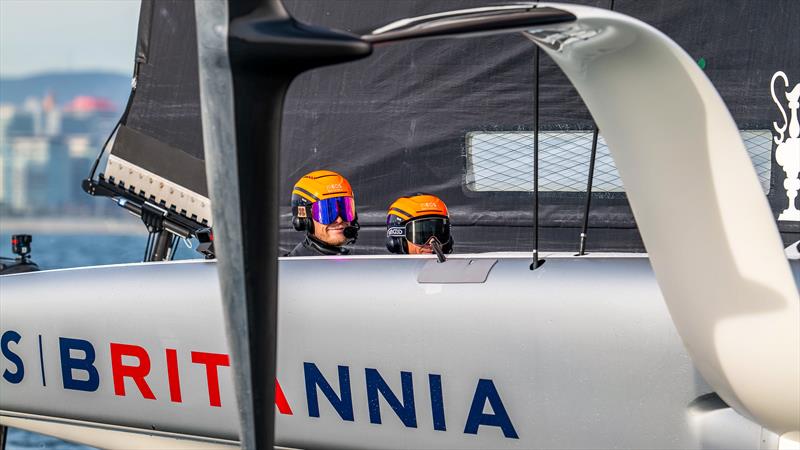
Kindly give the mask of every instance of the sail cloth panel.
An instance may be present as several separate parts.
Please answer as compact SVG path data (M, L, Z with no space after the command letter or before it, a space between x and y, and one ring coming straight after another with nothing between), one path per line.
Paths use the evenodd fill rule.
M374 55L366 60L317 70L297 78L286 100L281 154L281 251L288 251L301 236L291 228L289 201L292 184L306 172L323 168L342 172L354 186L362 230L356 247L357 253L384 253L385 209L398 196L421 191L437 194L447 202L453 218L457 252L531 249L532 241L532 196L530 192L474 191L467 188L467 135L476 132L529 132L533 127L534 45L518 33L480 38L421 41L376 47ZM114 142L105 174L164 205L211 223L201 128L194 7L193 2L181 0L143 0L137 47L137 89ZM727 103L740 129L772 129L772 121L783 122L768 92L772 73L783 69L793 82L800 72L800 38L793 18L800 16L800 1L782 0L766 3L719 0L658 0L651 2L616 0L614 9L651 24L668 34L696 60L703 58L708 66L704 69ZM344 1L284 0L287 8L299 21L360 33L402 18L496 3L483 0L426 0ZM624 192L598 192L593 197L588 248L592 250L644 251ZM543 130L591 130L592 118L564 74L544 55L541 73L541 124ZM574 192L545 192L540 195L540 240L543 250L576 250L585 194ZM768 195L776 217L785 206L784 173L773 159ZM797 223L777 222L786 243L800 239ZM608 9L611 0L590 0L577 3ZM573 169L566 160L562 170Z
M210 209L206 180L200 111L196 34L193 2L182 0L142 0L136 52L136 87L129 108L116 135L105 172L106 177L114 176L114 182L120 182L158 204L181 211L200 222L211 223Z
M467 135L474 132L531 131L533 125L534 45L518 34L476 38L420 41L377 47L371 59L317 70L297 78L286 100L282 141L282 250L287 251L300 236L290 226L289 198L292 184L306 172L319 169L336 170L348 178L354 188L362 230L355 250L360 253L384 253L385 211L395 197L421 191L440 195L448 205L453 219L456 252L532 249L533 200L531 192L474 192L467 187ZM652 24L667 34L697 60L704 59L707 74L724 98L740 129L771 129L772 121L780 121L780 114L769 96L769 80L777 69L800 75L800 63L792 49L800 48L793 18L800 15L800 3L789 1L760 4L714 0L705 2L665 0L650 2L615 0L615 10ZM486 1L440 0L318 2L301 0L284 0L288 10L301 21L360 33L400 18L486 5ZM593 195L588 249L592 250L644 251L625 193L603 192ZM546 56L542 56L540 123L543 130L592 130L592 118L566 77ZM585 192L548 192L540 194L540 241L544 250L577 250ZM782 169L773 163L769 194L776 218L785 199ZM778 224L787 243L800 238L796 224ZM610 0L576 2L608 9ZM569 161L563 162L564 172L572 169Z

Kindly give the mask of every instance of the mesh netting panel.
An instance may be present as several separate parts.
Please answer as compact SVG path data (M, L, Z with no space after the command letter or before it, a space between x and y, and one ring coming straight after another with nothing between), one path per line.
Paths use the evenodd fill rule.
M467 163L466 186L473 191L533 191L533 132L521 132L469 132L466 137ZM585 192L588 172L593 132L579 131L548 131L539 133L539 190L545 192ZM768 130L745 130L741 135L756 170L763 190L768 194L771 170L772 133ZM601 134L598 141L593 188L594 192L624 192L624 188L606 144Z

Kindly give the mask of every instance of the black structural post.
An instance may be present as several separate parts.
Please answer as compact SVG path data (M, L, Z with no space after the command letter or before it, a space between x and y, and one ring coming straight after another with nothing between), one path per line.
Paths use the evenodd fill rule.
M540 85L539 81L540 75L540 49L537 45L535 53L535 65L534 116L534 137L533 160L533 220L534 224L533 235L533 247L532 262L530 266L531 270L537 269L540 265L539 252L539 188L538 171L539 149L539 99Z
M596 158L596 154L599 132L599 128L595 125L593 133L593 137L591 150L589 171L587 181L585 208L583 212L583 219L582 230L580 236L579 251L578 255L580 256L585 255L585 248L588 229L589 215L591 203L593 179Z
M371 54L372 46L357 36L302 24L296 21L288 14L279 0L238 0L229 2L228 52L233 88L233 100L240 214L240 222L246 318L248 334L246 341L249 348L249 376L252 393L249 405L239 405L252 411L252 430L242 429L243 433L253 433L250 439L241 439L260 449L271 449L274 444L274 389L277 323L279 167L281 124L285 94L292 80L302 72L318 67L362 58Z

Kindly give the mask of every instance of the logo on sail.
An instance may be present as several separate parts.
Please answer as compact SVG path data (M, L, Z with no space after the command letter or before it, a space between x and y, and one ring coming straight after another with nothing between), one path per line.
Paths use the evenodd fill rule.
M778 135L774 137L774 141L777 145L776 156L776 161L782 168L786 175L783 183L788 199L788 206L777 218L781 221L800 221L800 211L796 206L796 199L800 190L800 123L798 119L798 110L800 106L800 83L796 84L792 89L788 90L789 82L785 72L779 71L773 75L770 84L772 99L780 110L783 120L783 125L779 126L777 122L772 123ZM782 79L784 87L780 89L784 95L787 102L790 113L788 118L782 102L776 95L776 83L778 79Z

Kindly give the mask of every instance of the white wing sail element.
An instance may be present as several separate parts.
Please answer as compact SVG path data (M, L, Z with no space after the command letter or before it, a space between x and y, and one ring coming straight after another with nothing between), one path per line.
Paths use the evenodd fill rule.
M778 433L800 430L800 299L772 215L731 115L716 90L697 65L676 43L654 28L630 17L600 9L559 5L579 18L574 24L530 31L528 35L555 60L579 91L607 141L626 190L658 280L674 322L697 367L722 398L742 414Z
M562 4L521 4L505 10L472 9L406 19L382 27L363 37L376 44L415 39L508 32L520 26L525 14L551 9L576 16L574 22L527 26L527 36L551 56L578 90L606 139L627 192L640 231L675 324L697 367L719 395L739 412L778 433L800 430L800 297L781 244L779 233L731 114L709 80L689 55L663 33L636 19L604 9ZM513 15L523 18L518 24L509 18Z

